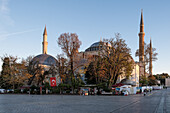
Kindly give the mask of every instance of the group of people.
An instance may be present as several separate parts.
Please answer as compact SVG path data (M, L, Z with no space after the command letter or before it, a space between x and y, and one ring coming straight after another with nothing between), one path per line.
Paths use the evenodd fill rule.
M151 94L151 89L144 89L144 96L148 93L146 92L150 92Z

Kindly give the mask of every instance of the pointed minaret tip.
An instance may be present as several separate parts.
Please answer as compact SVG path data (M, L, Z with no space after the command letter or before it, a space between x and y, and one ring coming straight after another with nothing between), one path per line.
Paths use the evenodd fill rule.
M45 26L43 36L43 40L42 45L43 43L43 54L47 54L47 45L48 47L47 37L46 24Z
M150 36L150 46L152 46L152 40Z
M47 35L46 26L45 24L45 27L43 35Z
M143 16L143 9L141 9L141 20L140 25L144 25Z
M102 42L102 36L100 39L100 42Z

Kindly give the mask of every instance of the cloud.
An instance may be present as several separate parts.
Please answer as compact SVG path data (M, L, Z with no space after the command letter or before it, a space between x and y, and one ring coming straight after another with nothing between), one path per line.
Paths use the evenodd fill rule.
M4 40L8 38L10 38L10 36L23 34L26 33L36 31L41 29L31 29L32 30L19 31L21 32L8 33L1 35L0 36L0 40Z
M0 8L0 12L3 13L9 13L9 11L8 4L9 0L1 0Z
M1 16L0 21L1 23L0 24L1 26L6 25L13 26L14 25L14 21L11 17L10 14L9 1L10 0L0 0L0 18Z

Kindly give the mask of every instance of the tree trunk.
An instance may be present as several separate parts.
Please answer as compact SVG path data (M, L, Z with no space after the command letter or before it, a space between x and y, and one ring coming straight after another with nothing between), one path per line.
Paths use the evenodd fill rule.
M74 84L73 79L74 81L73 77L74 77L73 64L73 56L71 56L70 59L71 63L70 61L71 65L71 78L72 90L73 95L74 93Z
M42 95L42 88L41 83L39 83L40 89L40 95Z
M15 85L13 80L13 92L14 94Z
M48 88L46 88L46 94L48 94Z
M115 84L117 80L118 76L119 75L116 75L113 83Z
M145 72L145 65L144 68L144 77L146 77Z

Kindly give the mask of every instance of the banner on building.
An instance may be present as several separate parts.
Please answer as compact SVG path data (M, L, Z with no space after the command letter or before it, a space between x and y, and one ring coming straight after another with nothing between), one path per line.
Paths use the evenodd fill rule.
M56 86L56 77L52 77L51 76L50 81L51 86Z

